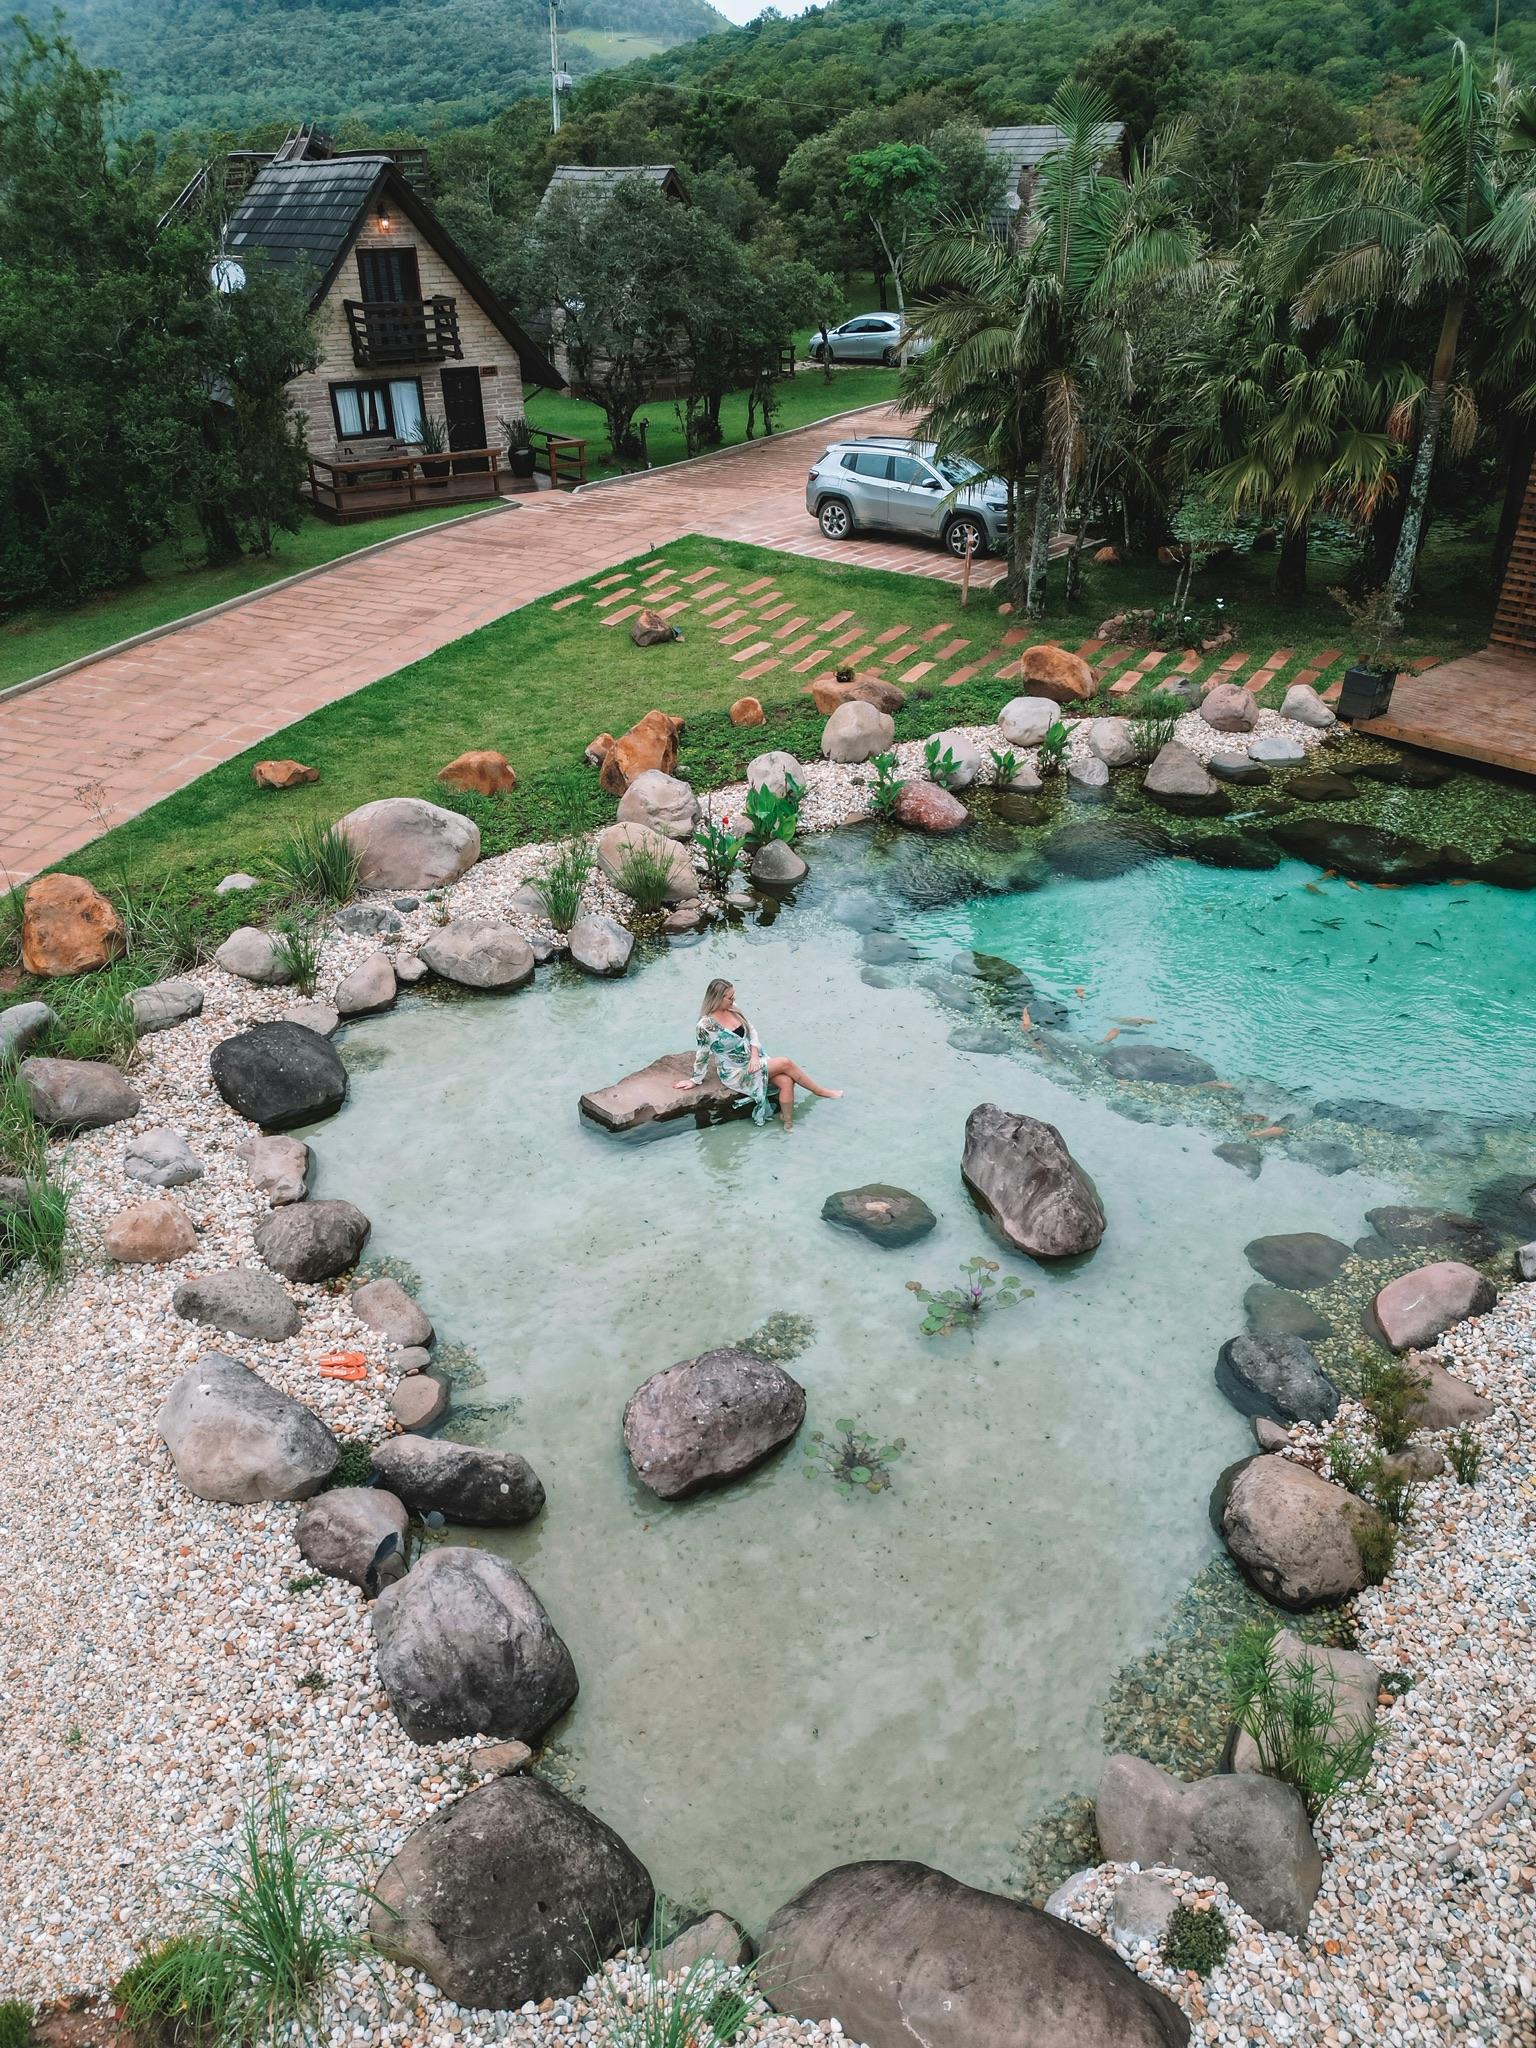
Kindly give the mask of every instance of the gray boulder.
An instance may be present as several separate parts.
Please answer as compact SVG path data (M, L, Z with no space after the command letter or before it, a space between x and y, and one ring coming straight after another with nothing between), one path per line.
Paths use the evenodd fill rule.
M340 1014L333 1004L319 999L313 999L294 1004L282 1012L279 1020L305 1028L327 1039L333 1037L340 1023Z
M295 1536L301 1554L315 1570L358 1586L388 1584L405 1574L404 1543L409 1520L403 1502L380 1487L348 1486L331 1489L307 1504L299 1516ZM391 1537L395 1539L393 1548L382 1558L380 1554Z
M808 865L792 846L782 839L775 839L762 844L751 857L748 870L752 881L760 886L772 888L792 887L804 879L808 871Z
M1420 1206L1385 1206L1368 1209L1365 1219L1377 1236L1397 1250L1442 1250L1468 1263L1495 1258L1499 1249L1499 1234L1469 1214Z
M1142 1873L1124 1878L1116 1891L1111 1906L1111 1929L1116 1941L1127 1948L1159 1947L1178 1901L1176 1892L1166 1880Z
M1283 735L1263 734L1255 736L1249 744L1248 759L1266 768L1299 765L1306 761L1307 751L1300 742Z
M828 1195L820 1213L825 1221L858 1231L871 1242L886 1248L900 1248L919 1240L936 1226L934 1211L920 1198L903 1188L881 1183L874 1183Z
M213 964L234 977L259 985L277 986L291 983L295 977L285 949L280 947L275 936L257 927L245 926L236 929L212 954Z
M370 1231L369 1220L347 1201L327 1200L280 1206L257 1225L254 1234L255 1249L264 1263L290 1281L315 1283L338 1276L355 1265Z
M692 789L686 780L657 769L648 769L635 776L619 801L616 814L619 821L645 826L673 840L684 841L691 839L698 824L699 805Z
M943 779L943 786L950 791L959 791L969 788L977 782L982 768L982 757L967 733L961 729L946 729L933 736L937 742L940 758L947 751L953 759L954 767Z
M1365 1574L1356 1537L1361 1518L1370 1513L1355 1496L1297 1462L1275 1455L1256 1455L1237 1466L1218 1487L1221 1535L1237 1565L1266 1598L1295 1612L1342 1599L1364 1587Z
M983 1103L968 1116L960 1175L975 1202L993 1220L1009 1246L1039 1260L1069 1257L1094 1249L1102 1238L1107 1220L1093 1180L1071 1156L1058 1130L1042 1121Z
M1337 1279L1352 1255L1350 1246L1316 1231L1275 1234L1251 1240L1244 1248L1246 1258L1261 1277L1281 1288L1305 1291L1327 1286Z
M299 1310L274 1276L251 1268L231 1268L189 1278L177 1285L173 1297L173 1311L184 1320L203 1324L229 1334L270 1342L281 1342L297 1333L302 1321Z
M634 947L633 935L614 920L605 916L580 917L569 929L568 942L571 960L582 971L595 977L610 978L622 975L628 966Z
M615 1832L537 1777L519 1774L494 1779L442 1807L412 1833L374 1883L369 1932L376 1950L398 1964L418 1969L447 1997L463 2007L507 2011L579 1990L598 1961L622 1950L650 1921L655 1899L648 1873Z
M124 1157L124 1171L130 1177L147 1184L162 1187L171 1187L189 1184L203 1177L205 1170L179 1132L167 1127L144 1132L131 1139Z
M401 1347L427 1347L433 1343L433 1327L427 1315L398 1282L388 1277L367 1280L354 1290L350 1302L353 1312L369 1327Z
M403 920L395 909L386 904L375 902L361 902L347 905L336 913L333 921L337 930L352 936L372 937L395 936L403 930Z
M747 780L749 787L765 787L778 797L784 797L791 781L803 789L808 781L807 773L796 757L783 750L774 750L755 757L747 765Z
M623 877L634 855L646 852L666 866L668 877L666 902L676 903L695 899L699 894L699 879L688 853L681 844L641 824L616 822L596 834L594 849L598 865L615 887L627 893Z
M177 977L134 990L128 999L136 1033L141 1036L168 1029L200 1015L204 1005L204 991L197 982Z
M1138 746L1130 720L1122 717L1102 717L1092 721L1088 734L1088 745L1092 753L1110 769L1132 765L1138 759Z
M307 1191L307 1176L311 1159L310 1149L305 1142L288 1136L262 1136L245 1142L237 1148L236 1154L254 1185L275 1206L304 1201Z
M861 763L890 748L894 740L894 722L891 716L864 702L850 701L838 706L826 721L821 742L821 752L826 759L841 763Z
M29 1057L22 1060L17 1071L34 1117L47 1131L67 1134L105 1127L137 1115L142 1098L115 1066L102 1062L55 1058Z
M1283 1422L1331 1420L1337 1412L1340 1398L1337 1387L1321 1368L1310 1345L1297 1335L1262 1336L1244 1335L1229 1340L1221 1347L1215 1372L1217 1385L1243 1415L1264 1415Z
M1258 708L1255 695L1239 683L1217 683L1207 691L1199 707L1202 719L1215 730L1226 733L1240 733L1252 731L1257 722Z
M1290 686L1282 701L1281 716L1315 729L1326 730L1337 724L1336 715L1311 686L1299 682Z
M793 1438L805 1417L805 1389L782 1368L745 1349L722 1346L652 1375L629 1399L622 1418L626 1449L639 1479L662 1498L678 1499L741 1475Z
M1122 1755L1109 1757L1099 1781L1095 1817L1101 1845L1108 1860L1162 1866L1224 1881L1236 1902L1265 1928L1302 1938L1321 1881L1322 1861L1299 1794L1279 1781L1255 1775L1222 1775L1184 1784L1139 1758Z
M1299 1337L1310 1342L1325 1339L1333 1334L1333 1325L1302 1296L1287 1289L1256 1282L1245 1291L1244 1308L1251 1334L1258 1337Z
M1038 745L1060 717L1060 708L1052 699L1038 696L1019 696L1004 704L996 715L995 721L1009 747L1033 747Z
M1222 782L1239 786L1262 786L1268 784L1271 778L1268 768L1252 757L1251 748L1249 754L1221 754L1208 758L1205 764L1208 772Z
M380 1677L406 1735L427 1744L479 1733L533 1742L576 1699L577 1677L570 1655L529 1583L516 1570L486 1552L456 1546L431 1549L405 1577L383 1591L371 1612Z
M1518 1247L1515 1256L1515 1261L1517 1277L1523 1281L1536 1280L1536 1240Z
M1075 757L1068 761L1066 779L1068 796L1080 802L1102 802L1109 796L1109 768L1103 760L1093 755Z
M215 893L222 895L244 892L261 887L260 879L242 871L236 871L225 876L215 887Z
M1217 811L1226 807L1228 801L1219 784L1207 771L1195 753L1174 739L1164 745L1148 769L1141 785L1145 794L1172 807Z
M333 1002L339 1018L347 1018L381 1012L391 1007L397 999L397 985L395 972L388 955L380 951L367 957L348 973L335 990Z
M751 1960L752 1946L740 1924L725 1914L713 1911L703 1915L685 1927L660 1949L655 1958L656 1972L664 1978L672 1976L686 1977L709 1964L716 1964L725 1970Z
M19 1059L50 1025L57 1021L56 1014L49 1005L39 1000L14 1004L0 1012L0 1069Z
M1318 1673L1318 1693L1331 1703L1330 1728L1339 1735L1354 1727L1375 1727L1381 1673L1376 1664L1358 1652L1307 1643L1291 1631L1282 1629L1274 1636L1269 1653L1270 1668L1278 1672L1309 1665ZM1260 1773L1263 1767L1259 1745L1240 1728L1234 1735L1229 1769L1241 1773Z
M1413 1407L1415 1427L1432 1432L1442 1432L1481 1421L1492 1411L1492 1404L1465 1383L1432 1360L1410 1352L1405 1362L1415 1370L1422 1384L1422 1391Z
M375 1469L418 1516L435 1511L460 1524L491 1527L519 1525L537 1517L545 1505L545 1493L537 1474L520 1454L444 1439L412 1435L388 1438L374 1448Z
M266 1500L304 1499L316 1493L334 1468L340 1453L334 1436L309 1410L227 1355L212 1353L175 1382L156 1416L155 1428L169 1450L179 1481L200 1498L242 1504Z
M775 2008L807 2020L839 2020L844 2038L874 2048L1128 2048L1180 2048L1189 2038L1188 2022L1172 2001L1139 1980L1106 1944L1024 1902L974 1889L926 1865L908 1862L864 1862L828 1871L775 1913L763 1936L757 1986Z
M1440 1261L1419 1268L1388 1283L1376 1294L1372 1306L1375 1319L1391 1349L1398 1350L1427 1346L1462 1319L1484 1313L1494 1305L1498 1295L1492 1283L1476 1269L1457 1261Z
M303 1026L287 1021L257 1024L219 1043L210 1055L210 1072L223 1101L265 1131L279 1131L335 1114L347 1096L347 1075L338 1053L326 1038Z
M430 890L452 883L480 858L480 829L467 817L419 798L397 797L378 800L356 809L339 820L336 828L360 855L358 885L363 891Z
M522 987L533 979L535 964L532 950L519 932L509 925L473 917L458 919L438 929L419 947L419 956L439 977L461 986L490 991L509 991Z

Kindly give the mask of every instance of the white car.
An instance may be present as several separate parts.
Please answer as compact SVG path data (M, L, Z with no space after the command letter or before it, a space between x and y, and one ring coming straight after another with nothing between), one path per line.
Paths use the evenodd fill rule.
M829 331L824 344L820 334L812 339L807 350L808 358L819 363L828 358L833 362L876 362L892 367L904 357L923 353L930 344L926 337L913 337L902 347L903 322L899 315L885 311L860 315Z

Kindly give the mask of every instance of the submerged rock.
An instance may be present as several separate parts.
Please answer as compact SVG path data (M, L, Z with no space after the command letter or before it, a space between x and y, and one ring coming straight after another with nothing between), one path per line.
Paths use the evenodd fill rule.
M1333 1325L1301 1295L1282 1287L1255 1283L1248 1288L1244 1297L1244 1308L1251 1332L1258 1337L1295 1337L1311 1341L1323 1340L1333 1334Z
M1229 1141L1218 1142L1213 1148L1214 1156L1244 1172L1251 1179L1258 1178L1263 1166L1263 1152L1261 1147L1251 1141Z
M936 1226L936 1218L930 1207L914 1193L889 1184L873 1183L828 1195L820 1213L827 1222L853 1229L874 1243L886 1248L900 1248L919 1240Z
M1244 1415L1262 1415L1285 1422L1331 1420L1339 1408L1339 1390L1322 1370L1308 1342L1296 1335L1243 1336L1228 1340L1220 1349L1215 1374L1218 1387Z
M1352 1254L1350 1246L1316 1231L1269 1235L1251 1240L1244 1248L1249 1264L1265 1279L1282 1288L1306 1290L1327 1286L1337 1279Z
M1197 1085L1217 1078L1215 1067L1198 1056L1179 1049L1134 1042L1119 1042L1111 1045L1099 1055L1101 1062L1116 1079L1181 1086Z
M1048 866L1079 879L1112 879L1170 851L1174 845L1169 833L1147 820L1110 818L1069 824L1052 834L1041 849Z
M1277 818L1269 828L1287 853L1321 868L1332 868L1348 878L1370 881L1426 881L1440 878L1447 870L1440 852L1410 838L1370 825L1344 822L1329 818L1311 816Z
M1209 758L1205 764L1208 773L1223 783L1240 786L1262 786L1268 784L1271 778L1268 768L1258 759L1253 758L1251 751L1247 754L1219 754Z
M1383 1206L1366 1211L1366 1219L1378 1236L1394 1249L1423 1250L1446 1248L1470 1263L1495 1257L1499 1247L1498 1237L1472 1216L1459 1212L1416 1206Z
M1007 1112L993 1104L981 1104L968 1117L960 1172L969 1192L1012 1248L1039 1259L1069 1257L1093 1250L1102 1238L1107 1220L1094 1182L1070 1153L1058 1129L1030 1116Z
M739 1347L720 1347L656 1373L636 1390L626 1405L622 1424L626 1449L638 1478L663 1499L677 1499L740 1476L792 1439L805 1417L805 1389L781 1367Z

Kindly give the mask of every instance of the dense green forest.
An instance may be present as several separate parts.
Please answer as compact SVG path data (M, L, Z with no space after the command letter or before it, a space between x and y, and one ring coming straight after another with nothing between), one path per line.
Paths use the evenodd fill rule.
M548 48L543 0L66 0L63 20L88 60L119 72L131 124L164 133L187 127L224 129L303 117L331 125L350 119L386 128L408 123L428 128L488 118L511 99L547 91ZM649 47L658 49L720 29L725 21L706 0L563 0L563 62L577 79ZM41 24L49 10L30 10Z

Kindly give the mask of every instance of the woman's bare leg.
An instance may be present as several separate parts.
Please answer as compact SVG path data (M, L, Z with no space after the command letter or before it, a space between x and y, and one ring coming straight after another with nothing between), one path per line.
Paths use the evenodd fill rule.
M818 1097L825 1099L839 1099L843 1091L824 1087L814 1082L796 1062L784 1056L776 1056L769 1060L767 1069L769 1078L778 1086L784 1076L789 1079L792 1089L796 1084Z
M782 1071L772 1077L778 1096L781 1120L786 1131L792 1130L793 1120L795 1083L789 1074Z

